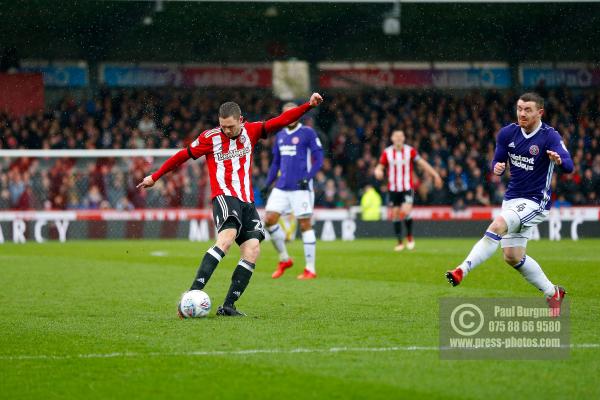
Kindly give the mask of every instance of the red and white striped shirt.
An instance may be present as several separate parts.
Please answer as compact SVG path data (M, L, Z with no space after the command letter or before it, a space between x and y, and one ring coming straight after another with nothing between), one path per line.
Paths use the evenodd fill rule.
M413 190L413 174L414 162L421 158L413 147L405 144L401 150L397 150L392 146L387 147L382 154L379 161L382 165L386 167L388 172L388 189L392 192L399 192Z
M240 134L234 139L227 137L219 127L202 132L192 144L171 157L151 176L155 182L166 173L176 168L190 158L196 159L202 156L206 156L211 186L211 197L213 198L219 195L233 196L244 202L254 202L254 197L251 179L254 147L260 138L277 131L297 120L312 108L309 102L286 111L277 117L268 120L264 122L249 122L242 124Z
M196 159L205 155L210 178L212 198L220 195L233 196L245 202L253 202L254 198L251 180L254 147L262 135L263 124L259 122L243 124L240 134L236 139L230 139L218 128L208 130L202 133L188 148L192 158Z

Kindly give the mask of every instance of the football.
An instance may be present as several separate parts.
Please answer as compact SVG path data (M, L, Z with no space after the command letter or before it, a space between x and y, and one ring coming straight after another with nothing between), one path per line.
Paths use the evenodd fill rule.
M211 301L208 294L200 290L192 290L184 293L178 305L178 314L182 319L193 318L199 318L207 316L211 309Z

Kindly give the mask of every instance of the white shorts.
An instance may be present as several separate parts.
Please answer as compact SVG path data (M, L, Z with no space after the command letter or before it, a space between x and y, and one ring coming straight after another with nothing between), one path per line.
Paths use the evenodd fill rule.
M501 248L512 247L526 247L527 240L531 238L533 227L546 220L549 214L549 210L540 210L540 205L531 200L520 198L508 200L503 201L501 215L507 223L508 229L508 233L501 239Z
M286 214L293 213L296 218L308 217L312 215L314 202L314 192L307 190L286 191L274 188L268 198L265 210L268 212L275 212L282 215Z

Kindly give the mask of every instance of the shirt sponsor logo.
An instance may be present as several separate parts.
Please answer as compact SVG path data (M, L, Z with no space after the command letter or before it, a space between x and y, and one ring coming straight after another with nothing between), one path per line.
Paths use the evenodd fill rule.
M527 157L510 153L508 153L509 155L511 164L515 166L523 169L527 171L532 171L534 167L534 157Z
M279 148L282 156L295 156L297 153L296 145L281 145Z
M251 152L251 149L248 147L244 147L246 148L233 150L227 153L223 154L224 153L218 153L217 152L216 157L218 161L222 161L231 159L235 158L239 158L243 157Z
M532 145L531 147L530 145L529 152L530 154L535 156L535 155L539 154L539 147L536 145Z

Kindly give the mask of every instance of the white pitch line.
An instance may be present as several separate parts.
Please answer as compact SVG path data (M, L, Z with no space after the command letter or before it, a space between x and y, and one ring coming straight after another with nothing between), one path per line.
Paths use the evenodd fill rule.
M12 361L27 360L56 360L79 359L133 358L142 357L169 357L186 356L190 357L201 356L227 356L244 355L267 354L286 354L309 353L330 353L369 352L438 351L441 347L435 346L395 346L393 347L336 347L319 349L315 348L277 349L254 349L230 351L202 351L180 352L152 352L146 353L128 352L98 353L71 355L4 355L0 356L0 360ZM600 348L600 343L585 343L583 344L572 344L568 347L572 349L593 349ZM448 348L441 348L441 350L445 350Z

